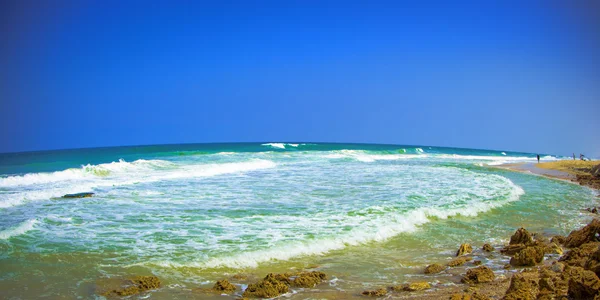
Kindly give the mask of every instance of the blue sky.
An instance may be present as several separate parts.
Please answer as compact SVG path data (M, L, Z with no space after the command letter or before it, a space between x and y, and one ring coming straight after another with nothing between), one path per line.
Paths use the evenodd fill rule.
M0 152L107 146L172 143L272 141L352 142L409 144L509 150L569 155L573 152L600 157L600 139L596 138L600 123L600 37L597 8L553 4L543 1L500 1L496 4L474 4L470 2L409 4L397 1L89 1L2 1L0 5L0 136Z

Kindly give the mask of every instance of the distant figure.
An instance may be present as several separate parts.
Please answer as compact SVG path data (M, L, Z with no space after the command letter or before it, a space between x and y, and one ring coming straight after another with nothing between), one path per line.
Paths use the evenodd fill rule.
M538 164L540 161L540 156L538 153L537 158Z
M575 155L573 152L573 160L576 160Z
M584 160L584 155L582 154L580 154L580 160Z

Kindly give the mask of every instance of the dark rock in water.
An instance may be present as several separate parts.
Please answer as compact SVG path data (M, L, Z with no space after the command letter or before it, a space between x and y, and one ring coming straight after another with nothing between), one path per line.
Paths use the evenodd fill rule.
M64 198L84 198L91 197L95 194L90 192L89 192L85 192L83 193L67 194L61 197Z
M447 264L447 266L452 267L460 266L467 262L468 261L472 260L472 257L466 256L463 256L456 258L451 261Z
M270 273L262 280L256 283L248 285L248 288L243 292L243 297L268 298L272 298L288 292L290 286L296 287L309 288L313 287L323 282L327 277L325 273L316 271L310 272L289 273L277 274Z
M491 252L495 250L494 247L489 244L487 244L487 243L483 245L482 250L486 252Z
M243 297L269 298L272 298L289 292L289 287L287 283L277 279L277 274L270 273L262 280L258 282L253 284L249 284L247 288L243 293Z
M468 269L466 274L461 280L461 282L469 284L473 284L489 282L493 281L495 279L495 275L492 270L488 267L484 266L480 266L476 268Z
M122 288L111 290L104 293L102 295L107 297L116 296L128 296L138 294L145 291L159 288L161 283L157 276L138 276L137 277L127 280Z
M384 296L387 294L387 290L384 288L380 288L382 289L374 290L370 290L364 291L363 290L362 295L375 297L379 297Z
M525 245L529 244L533 242L532 237L532 236L527 230L523 228L519 228L513 235L510 239L509 245L521 244L525 244Z
M427 274L431 274L438 273L444 270L445 270L446 267L439 264L434 263L434 264L429 265L424 269L424 273Z
M568 236L565 241L564 245L569 248L578 247L585 243L598 241L597 235L600 234L600 220L594 219L587 225L583 228L579 230L572 231Z
M291 285L297 287L301 287L308 288L313 287L317 285L327 279L326 273L315 271L312 272L302 272L295 275L293 281L291 281Z
M227 293L234 292L236 289L236 287L227 280L225 279L224 279L216 282L213 288L214 291Z
M462 256L462 255L471 253L473 250L472 246L471 245L467 243L462 243L464 244L461 244L456 254L456 256Z

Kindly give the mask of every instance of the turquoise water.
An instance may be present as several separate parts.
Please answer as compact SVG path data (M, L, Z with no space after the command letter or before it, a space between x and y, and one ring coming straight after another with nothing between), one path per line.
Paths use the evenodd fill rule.
M446 259L461 242L501 244L516 227L522 226L552 234L565 234L588 220L581 209L595 200L589 189L532 175L511 172L488 167L502 163L535 162L535 154L483 150L389 145L285 143L195 144L86 149L8 154L0 154L0 287L7 295L16 297L43 296L62 298L87 298L93 296L99 280L138 274L155 274L165 282L164 288L143 296L158 298L189 297L185 292L238 272L259 277L268 272L312 267L333 275L334 280L322 289L341 292L358 290L373 285L407 281L415 277L427 262ZM63 199L60 195L93 191L93 198ZM557 160L555 156L543 155L542 160ZM492 266L502 262L490 260L484 262ZM42 284L43 292L33 288Z

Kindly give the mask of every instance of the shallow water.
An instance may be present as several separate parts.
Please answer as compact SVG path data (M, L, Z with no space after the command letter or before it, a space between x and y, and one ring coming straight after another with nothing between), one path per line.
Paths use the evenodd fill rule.
M90 298L106 279L155 274L163 280L163 289L140 296L159 299L199 297L194 288L211 286L214 280L245 273L249 280L235 282L241 286L270 272L310 269L320 270L330 275L330 283L320 286L318 292L346 292L352 295L364 289L422 279L450 284L455 280L451 276L423 277L422 268L430 262L447 262L461 242L469 242L480 248L484 242L501 245L520 226L550 235L565 234L590 219L581 209L594 203L594 196L589 189L561 181L486 167L505 162L534 162L535 154L465 149L385 145L271 143L267 144L232 144L178 145L91 149L0 155L0 289L6 297ZM63 199L61 195L80 192L95 192L93 198ZM501 269L499 258L479 257L485 264ZM292 298L312 297L309 291L297 290ZM544 156L542 160L556 160L554 156Z

